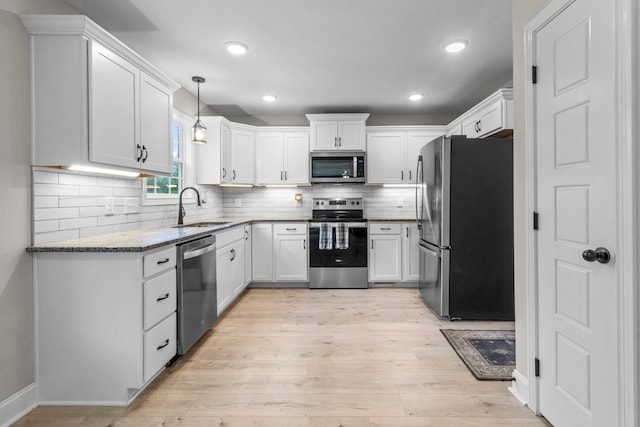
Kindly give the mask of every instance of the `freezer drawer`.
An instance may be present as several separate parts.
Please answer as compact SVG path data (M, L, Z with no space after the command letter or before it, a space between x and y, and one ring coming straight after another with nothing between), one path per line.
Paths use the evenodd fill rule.
M449 317L449 261L450 251L446 249L441 249L423 242L419 242L420 260L420 269L418 286L422 297L426 304L439 315L445 317Z

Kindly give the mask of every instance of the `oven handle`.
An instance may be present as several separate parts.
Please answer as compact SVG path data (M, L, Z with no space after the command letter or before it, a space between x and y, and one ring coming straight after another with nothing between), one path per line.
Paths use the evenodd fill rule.
M183 254L183 259L186 260L203 255L210 252L214 251L216 248L216 243L214 243L210 245L203 248L201 248L194 250L188 251Z
M348 222L348 228L366 228L368 223L364 222ZM310 223L310 228L320 228L320 223ZM335 224L338 222L328 221L324 223Z

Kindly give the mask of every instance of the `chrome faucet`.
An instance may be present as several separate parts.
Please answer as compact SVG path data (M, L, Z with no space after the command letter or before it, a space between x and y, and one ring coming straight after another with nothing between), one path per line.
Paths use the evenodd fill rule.
M178 225L183 225L183 219L186 214L184 208L182 204L182 196L185 190L192 189L190 190L196 191L195 192L197 196L197 204L198 206L202 206L201 204L200 195L197 189L193 187L186 187L180 192L179 199L179 208Z

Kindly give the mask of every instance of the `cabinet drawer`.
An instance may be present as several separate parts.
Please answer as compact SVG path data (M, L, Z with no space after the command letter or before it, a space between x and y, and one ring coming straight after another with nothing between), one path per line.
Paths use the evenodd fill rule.
M244 226L239 226L222 232L216 233L216 244L218 249L222 248L236 241L240 240L244 240L245 236L244 230Z
M369 234L401 234L401 223L369 223Z
M171 247L143 256L144 276L145 278L150 277L160 272L176 267L176 248L172 245Z
M177 324L177 316L175 312L172 315L144 334L144 364L143 369L145 382L152 378L177 352L176 338Z
M287 235L292 234L299 235L303 235L307 233L307 223L291 223L287 224L274 224L274 235Z
M174 269L145 282L143 286L143 307L144 329L148 330L164 318L176 310L176 270Z

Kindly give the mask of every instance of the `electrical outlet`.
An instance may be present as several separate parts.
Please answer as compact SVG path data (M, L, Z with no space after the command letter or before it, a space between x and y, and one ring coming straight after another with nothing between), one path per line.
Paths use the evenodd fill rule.
M125 198L124 205L124 213L126 214L139 213L140 211L140 202L138 198Z
M242 199L238 198L237 198L235 199L234 200L234 206L237 207L242 207Z
M404 205L404 199L402 198L397 198L396 205L398 207L403 207Z
M105 197L104 203L105 211L105 215L108 216L113 216L114 214L114 198L112 197Z

